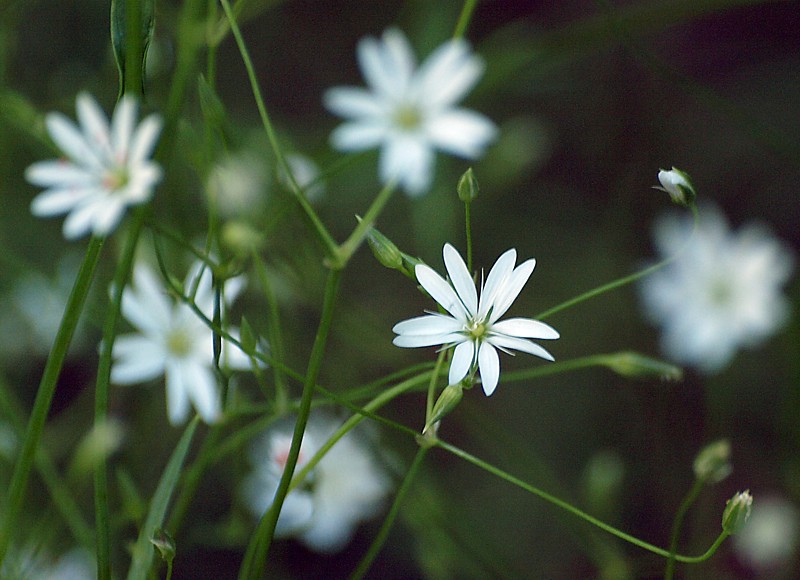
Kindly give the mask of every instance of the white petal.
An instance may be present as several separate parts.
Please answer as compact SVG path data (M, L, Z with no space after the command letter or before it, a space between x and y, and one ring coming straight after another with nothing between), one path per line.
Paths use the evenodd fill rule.
M483 389L486 395L489 396L494 392L499 381L500 368L499 357L494 347L488 341L481 344L478 353L478 361L481 380Z
M182 365L174 361L169 361L166 371L166 397L168 417L171 424L178 425L185 421L189 412L190 404Z
M72 240L82 236L88 233L92 230L94 221L98 210L97 204L91 201L75 208L67 217L63 225L63 233L66 239Z
M395 346L406 348L415 348L439 345L445 345L462 342L467 339L463 334L455 333L442 333L438 334L418 335L401 335L397 336L392 340Z
M454 348L448 379L448 384L455 384L462 380L468 373L472 367L475 360L475 345L473 341L463 341Z
M113 198L102 205L95 204L95 211L93 220L93 234L97 236L106 236L113 232L125 212L125 204L117 198Z
M481 60L471 54L468 44L462 40L453 40L444 44L431 54L419 70L417 78L419 83L416 88L432 107L443 107L451 105L461 99L475 84L483 72L483 64Z
M467 314L458 296L452 286L444 280L441 276L428 266L423 264L420 264L415 267L415 273L418 281L434 300L458 320L466 322L467 318Z
M451 317L438 314L431 314L420 316L397 323L393 328L393 332L403 335L431 335L452 333L463 329L463 323Z
M88 171L83 167L63 160L56 161L45 161L34 163L26 169L25 176L26 180L35 185L46 187L57 185L63 187L72 187L94 185L97 181L97 176L94 172Z
M184 365L184 379L186 382L185 387L194 406L204 421L210 424L218 420L221 410L220 396L212 373L209 368L193 363L188 363Z
M535 267L536 261L533 259L529 259L515 268L498 290L493 302L493 307L490 319L490 323L498 320L508 309L517 297L530 277Z
M495 139L497 132L495 124L486 117L474 112L460 109L446 111L432 117L425 125L426 134L434 146L443 151L459 156L471 159L481 156L486 146Z
M336 128L331 134L330 138L331 144L335 149L346 152L353 151L358 151L375 147L382 143L387 138L388 132L388 125L382 120L376 121L365 121L349 123L345 123Z
M359 42L357 49L357 55L362 72L368 85L381 95L396 98L400 96L406 91L415 65L413 53L403 33L396 29L389 29L383 33L381 41L371 38L366 38Z
M417 135L397 134L386 141L380 157L380 175L383 182L386 183L397 178L404 190L411 196L417 196L423 194L429 189L432 178L432 170L434 159L433 151L426 140Z
M512 318L494 323L491 327L491 331L504 334L509 336L516 337L542 339L558 339L560 335L557 331L550 326L542 322L536 320L524 318Z
M32 200L30 208L32 215L39 217L44 217L63 214L70 211L75 207L80 205L88 198L92 196L94 192L89 189L52 189L41 193Z
M349 87L335 87L326 91L323 96L324 106L330 111L336 114L349 119L374 118L386 117L387 113L385 105L382 101L376 98L374 94L361 88Z
M110 132L110 139L117 162L124 162L128 157L128 151L131 144L137 113L137 104L135 99L126 93L117 104L112 118Z
M76 105L77 115L82 131L87 142L94 151L108 155L111 150L110 135L108 122L104 112L100 107L96 100L87 93L80 93L77 98Z
M112 355L115 360L111 370L111 382L119 384L130 384L150 381L164 374L165 368L165 355L163 346L139 335L124 335L116 338L113 348Z
M550 361L556 360L549 352L539 345L527 339L513 337L502 335L493 335L486 340L491 344L504 349L516 350L537 356Z
M128 163L138 163L150 158L152 154L159 137L162 126L161 119L156 115L150 115L140 123L133 136L128 155Z
M129 322L143 332L155 335L162 335L169 331L172 323L172 307L167 299L165 290L150 268L142 264L137 264L133 273L133 282L134 288L126 288L123 293L122 306L122 313Z
M513 271L516 259L516 249L510 249L503 253L496 261L489 273L481 292L479 307L479 317L484 318L488 313L489 309L493 307L494 301L498 291L504 285L506 280Z
M444 262L451 281L458 295L466 307L467 312L471 315L477 314L478 299L474 281L464 261L459 253L451 244L447 243L443 249Z
M62 151L71 159L79 164L97 168L101 165L100 160L94 150L83 135L69 119L60 113L51 113L46 116L45 121L48 132L51 138L59 148Z

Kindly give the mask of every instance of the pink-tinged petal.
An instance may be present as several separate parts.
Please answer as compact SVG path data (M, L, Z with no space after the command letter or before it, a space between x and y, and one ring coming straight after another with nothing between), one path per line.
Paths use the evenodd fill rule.
M483 72L483 62L477 57L473 56L467 43L462 40L453 40L442 45L434 51L420 68L417 74L418 83L415 88L431 107L446 107L460 100L475 84Z
M164 346L138 335L124 335L116 338L113 348L112 354L114 361L111 371L111 382L117 384L132 384L150 381L164 374L165 368Z
M216 422L219 418L221 411L220 397L216 383L210 369L196 364L185 364L183 370L186 389L193 405L205 422L210 424Z
M384 120L343 123L333 131L330 137L331 144L335 149L346 152L353 151L358 151L373 148L384 142L388 134L388 127Z
M493 335L488 338L487 342L501 349L516 350L537 356L550 361L555 361L554 357L545 349L539 345L527 339L513 337L502 335Z
M40 194L32 200L30 208L33 215L39 217L44 217L63 214L70 211L75 207L81 204L94 193L92 190L82 189L51 189Z
M44 161L35 163L29 166L25 172L25 179L32 184L43 187L58 186L61 188L94 185L97 181L96 173L88 171L83 167L64 160L59 160L55 161Z
M443 249L443 254L445 266L456 292L465 306L468 313L471 315L477 314L478 299L475 284L470 274L464 261L459 253L451 244L447 243Z
M505 252L498 258L490 271L481 291L479 306L479 317L484 318L493 306L496 295L499 289L502 288L506 281L513 271L516 259L516 249L510 249Z
M442 333L438 334L416 335L398 335L393 340L393 345L404 348L415 348L450 344L463 342L467 339L463 334L457 333Z
M162 120L156 115L150 115L141 122L133 135L128 156L128 162L133 164L143 162L150 158L158 141L162 127Z
M431 297L455 318L460 321L466 322L467 318L467 314L461 301L452 286L444 280L441 276L428 266L423 264L420 264L415 267L415 273L418 281Z
M456 332L463 328L463 323L451 317L438 314L428 314L403 321L396 324L392 329L396 334L411 335L419 335L446 334Z
M472 367L475 360L475 344L471 341L465 341L457 345L454 350L449 371L448 384L455 384L462 380L468 373Z
M187 377L185 377L183 364L179 361L168 361L166 372L166 398L168 418L172 425L178 425L185 422L189 412L190 406L189 394L187 390Z
M489 342L483 342L479 348L478 355L478 363L482 385L484 391L486 396L490 396L496 388L499 381L500 369L499 357L494 347Z
M432 179L432 171L434 160L434 154L428 143L418 135L399 134L391 137L385 144L380 157L380 175L383 182L387 183L396 179L407 193L412 196L417 196L423 194L429 189Z
M493 307L490 319L491 323L499 319L508 309L517 297L530 277L535 267L536 261L533 259L529 259L515 268L498 290L493 302Z
M408 87L415 64L413 53L404 35L398 29L388 29L383 35L380 41L370 37L366 38L359 42L357 49L357 55L362 72L367 83L370 87L384 97L391 98L401 97Z
M122 164L128 157L128 152L132 139L136 122L137 110L138 106L136 100L131 96L126 93L117 104L112 117L110 131L110 142L116 157L115 161Z
M494 140L497 134L497 128L493 122L483 115L463 109L444 111L431 117L425 125L426 134L436 148L451 154L470 159L480 157L488 144Z
M352 87L335 87L326 91L323 96L323 104L330 111L336 114L349 119L376 118L385 117L387 112L385 103L377 98L374 94L364 89Z
M524 318L512 318L492 324L491 331L495 333L499 333L514 337L541 339L558 339L560 335L557 331L550 326L542 322L536 320Z

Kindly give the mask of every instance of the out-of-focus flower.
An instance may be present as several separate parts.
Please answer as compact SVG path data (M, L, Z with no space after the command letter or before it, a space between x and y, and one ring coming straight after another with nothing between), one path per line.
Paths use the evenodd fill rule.
M307 478L286 496L275 532L282 537L296 536L310 548L316 551L330 553L339 551L349 542L358 524L374 516L390 488L390 480L377 463L363 437L351 431L336 443L312 470ZM243 482L243 496L248 506L258 518L271 506L287 460L292 438L291 429L276 429L266 433L252 443L249 457L255 469ZM311 417L303 439L295 473L304 467L320 447L335 430L335 424L327 418Z
M689 206L693 204L696 197L696 193L688 174L674 167L670 170L660 170L658 174L658 179L661 186L654 186L654 188L668 193L674 203L685 206Z
M218 419L221 412L220 395L214 375L213 331L186 303L168 301L165 289L147 265L138 264L134 269L132 286L123 290L122 313L139 332L117 337L113 349L114 363L111 372L112 383L131 384L149 381L162 375L166 375L167 406L169 419L172 424L180 424L186 420L191 402L205 422L212 423ZM213 318L214 294L211 271L199 261L191 268L184 285L184 291L193 298L194 304L209 319ZM251 368L251 361L241 350L223 340L221 363L224 367L242 370ZM240 277L226 281L225 298L228 303L236 298L245 281ZM238 336L237 329L227 329L234 336Z
M458 251L449 244L445 244L443 251L445 265L450 279L450 284L431 268L421 264L414 267L419 284L450 314L432 313L398 323L392 328L395 333L394 344L401 347L421 347L438 345L455 346L449 371L449 384L458 383L469 373L479 369L484 392L487 396L492 394L499 381L500 365L497 350L518 350L553 361L551 353L529 339L559 339L558 332L543 322L525 318L515 318L499 321L517 297L534 270L536 260L530 259L515 267L516 253L514 249L508 250L498 258L485 281L481 283L480 300L472 277Z
M469 159L478 158L496 135L496 125L483 115L455 106L477 82L484 68L481 60L473 54L465 40L451 40L440 46L416 71L414 55L406 37L398 29L387 29L380 40L370 37L361 40L358 46L359 64L369 89L350 87L338 87L328 90L323 98L329 110L348 120L331 134L332 146L343 151L357 151L381 146L380 177L386 183L396 178L410 196L421 195L429 189L432 179L435 149Z
M34 215L44 217L69 213L62 230L66 239L75 239L90 232L97 236L106 236L116 228L127 206L140 204L150 200L154 188L161 178L161 168L150 158L161 130L161 122L156 115L150 115L136 126L137 104L132 96L124 96L118 103L110 124L97 102L88 93L80 93L77 98L76 108L80 127L59 113L49 113L46 118L46 126L51 137L67 159L36 162L26 170L26 179L33 184L47 188L32 201L31 210Z
M734 549L739 558L754 569L763 572L775 572L780 567L789 563L796 552L800 535L800 514L796 506L784 498L776 496L761 498L753 506L751 516L747 524L734 539Z
M64 553L58 558L54 560L40 549L26 547L18 551L10 551L0 567L0 578L35 580L91 580L97 577L92 555L83 548L74 548Z
M324 195L325 189L325 184L318 180L319 176L319 169L315 163L309 158L300 154L293 153L286 156L286 161L294 179L298 186L304 191L306 198L312 201L316 201ZM284 170L280 170L279 174L279 178L282 184L286 187L290 187L289 181Z
M226 156L213 167L208 176L206 188L209 198L213 200L221 216L227 219L235 218L240 219L252 216L265 207L268 176L268 169L264 160L254 153L247 152Z
M662 256L670 256L682 251L677 260L645 279L640 286L645 315L654 323L663 327L662 346L666 354L677 362L695 366L707 373L719 372L730 360L738 348L757 346L782 326L788 318L789 305L782 293L782 287L789 278L793 268L793 257L788 249L765 228L758 225L747 225L735 233L731 232L725 219L715 208L702 208L700 226L683 252L692 227L691 219L668 216L658 221L655 231L655 243Z

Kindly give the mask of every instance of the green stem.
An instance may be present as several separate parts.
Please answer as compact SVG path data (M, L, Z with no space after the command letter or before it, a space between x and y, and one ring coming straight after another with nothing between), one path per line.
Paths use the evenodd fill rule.
M335 255L335 262L330 265L336 269L342 269L363 241L379 215L394 192L396 186L395 182L390 182L380 191L363 217L357 224L350 236L337 249Z
M265 106L252 61L228 0L220 0L231 28L250 82L252 91L264 129L279 165L285 173L295 199L305 213L322 244L329 258L336 260L338 247L334 240L299 187L279 145L278 140Z
M263 516L253 537L248 546L239 576L242 579L262 578L268 553L283 503L288 493L299 455L302 439L308 420L317 378L323 361L326 343L330 330L342 271L334 269L329 271L326 287L321 318L310 357L291 445L282 476L272 505ZM227 2L223 1L227 7Z
M143 83L144 79L143 62L142 13L142 8L139 0L125 0L125 24L126 32L124 88L125 93L141 97L143 93Z
M690 490L687 494L676 513L672 528L669 551L670 555L668 559L665 571L665 580L670 580L674 577L674 572L680 532L686 514L691 505L695 502L705 483L703 480L697 479Z
M0 531L0 563L4 559L12 536L17 530L18 520L22 509L29 476L34 463L38 445L41 437L61 370L72 338L86 300L103 244L103 238L92 238L89 245L68 300L63 317L56 336L53 348L50 352L37 393L20 453L14 468L4 509L5 513Z
M392 526L399 512L400 508L407 493L410 488L429 449L428 447L420 447L410 467L405 476L392 505L378 532L366 553L351 576L351 580L359 580L365 576L387 539Z
M541 320L568 308L597 296L631 283L649 275L665 267L673 262L680 257L689 245L689 243L697 230L699 223L699 216L696 207L692 205L691 209L693 217L693 227L691 232L683 246L674 254L655 264L642 270L621 278L588 291L576 297L566 301L535 316L536 319Z
M269 340L269 347L273 360L284 361L283 338L279 308L265 264L257 252L253 252L252 257L260 284L267 302L267 309ZM272 365L275 388L275 405L278 413L284 412L288 404L288 398L289 392L285 374L279 365Z
M724 529L711 546L704 554L697 556L689 556L674 554L667 550L641 540L606 523L588 514L566 502L523 481L476 457L440 439L433 439L430 444L441 448L466 461L524 490L529 492L554 505L623 540L665 558L673 557L678 561L685 563L700 563L709 559L729 535Z
M477 0L465 0L463 7L456 25L453 37L455 39L463 38L477 4Z

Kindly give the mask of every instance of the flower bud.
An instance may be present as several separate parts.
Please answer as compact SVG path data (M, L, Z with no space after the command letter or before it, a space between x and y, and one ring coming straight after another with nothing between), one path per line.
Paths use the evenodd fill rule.
M176 545L174 540L169 533L161 528L155 528L153 535L150 541L159 552L164 561L168 563L172 562L176 553Z
M477 198L479 191L479 186L477 180L474 175L472 168L469 168L460 178L457 185L457 192L460 200L466 203L470 202L476 198Z
M730 462L731 449L730 442L726 439L721 439L710 444L703 448L697 456L693 466L695 475L697 479L705 483L712 484L724 480L732 471L732 466Z
M604 365L611 370L622 376L633 378L648 378L655 377L667 380L679 380L683 377L683 372L681 368L671 364L631 351L625 351L605 356L603 362Z
M367 241L376 259L384 266L391 269L402 269L403 265L403 258L402 253L392 241L372 226L367 234Z
M753 498L749 491L749 489L744 492L737 492L731 499L727 501L723 514L722 521L722 526L724 531L732 535L738 533L743 527L747 521L751 513Z
M448 385L442 392L434 406L426 427L440 421L445 416L451 412L459 403L463 396L463 387L460 381L459 383Z
M658 174L658 180L662 186L654 186L654 188L668 193L674 203L688 207L693 206L696 196L696 192L687 173L673 167L672 170L660 170Z

